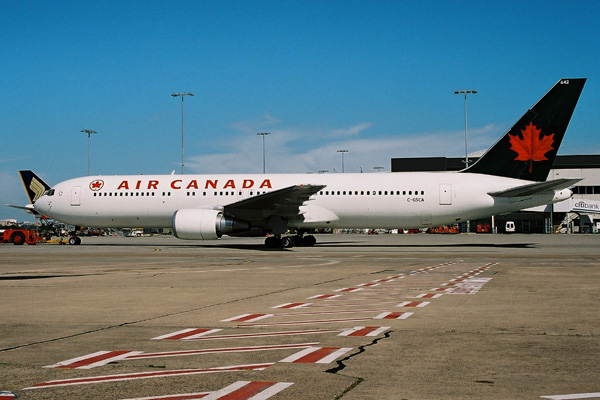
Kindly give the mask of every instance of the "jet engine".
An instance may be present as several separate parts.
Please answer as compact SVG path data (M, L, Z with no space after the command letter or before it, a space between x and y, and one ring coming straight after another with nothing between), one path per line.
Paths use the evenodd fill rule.
M199 209L182 209L176 211L173 215L173 229L176 237L180 239L193 240L212 240L220 238L224 234L228 234L250 230L250 222L223 216L222 212L217 210Z

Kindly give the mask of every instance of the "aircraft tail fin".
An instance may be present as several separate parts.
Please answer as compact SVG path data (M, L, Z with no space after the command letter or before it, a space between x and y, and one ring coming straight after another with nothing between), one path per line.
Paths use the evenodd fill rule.
M31 170L20 170L19 172L22 182L31 204L32 204L43 195L46 191L50 189L50 186L45 182Z
M561 79L498 140L478 161L460 172L476 173L507 177L541 182L546 180L586 80L584 77L577 79Z

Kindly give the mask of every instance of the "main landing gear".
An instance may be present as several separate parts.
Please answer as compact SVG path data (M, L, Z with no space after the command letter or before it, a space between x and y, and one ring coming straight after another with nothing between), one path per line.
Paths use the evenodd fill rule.
M316 244L316 239L313 235L309 235L305 236L298 234L299 235L287 236L283 236L279 235L267 237L265 241L265 246L269 248L290 248L296 246L302 246L311 247Z

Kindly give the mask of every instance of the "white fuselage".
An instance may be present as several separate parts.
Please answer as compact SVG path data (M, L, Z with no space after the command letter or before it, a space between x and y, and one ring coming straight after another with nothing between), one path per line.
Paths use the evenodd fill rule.
M230 204L292 185L326 185L323 189L314 195L300 207L301 218L288 221L288 227L307 228L418 228L460 222L523 209L564 200L572 195L569 189L558 190L526 197L510 198L493 197L487 194L531 183L527 181L480 174L445 172L415 172L411 173L324 174L154 175L104 176L83 177L65 181L54 186L52 191L36 201L34 206L37 211L54 219L78 226L113 227L172 227L173 214L180 209L210 209L219 210ZM255 219L260 221L260 214Z

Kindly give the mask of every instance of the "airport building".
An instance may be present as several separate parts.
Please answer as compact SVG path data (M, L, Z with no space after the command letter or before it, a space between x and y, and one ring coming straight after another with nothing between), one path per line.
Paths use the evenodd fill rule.
M572 188L574 194L572 199L552 205L523 210L518 212L470 222L460 227L463 232L468 231L473 232L486 230L487 226L496 228L498 232L504 232L508 222L513 222L517 232L528 233L600 233L600 155L558 155L553 163L553 167L548 176L548 180L563 178L576 178L583 179ZM391 167L391 172L428 171L458 171L464 168L464 158L427 157L423 158L392 158ZM477 157L469 157L470 165L476 161Z

